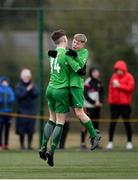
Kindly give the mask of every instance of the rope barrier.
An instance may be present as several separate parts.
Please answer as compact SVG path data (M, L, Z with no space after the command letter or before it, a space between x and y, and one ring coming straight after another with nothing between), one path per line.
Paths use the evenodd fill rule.
M33 115L23 114L14 113L10 113L0 112L0 115L5 116L10 116L14 118L26 118L31 119L42 120L46 121L48 120L48 116ZM109 119L101 119L103 118L99 119L98 122L101 123L110 123L111 121L113 122L117 122L115 121L120 122L125 122L138 123L138 119L131 119L127 120L125 119L126 120L122 119L112 119L112 121L109 117ZM75 122L80 121L76 118L70 118L70 120ZM94 120L93 118L93 122L97 121L97 120Z

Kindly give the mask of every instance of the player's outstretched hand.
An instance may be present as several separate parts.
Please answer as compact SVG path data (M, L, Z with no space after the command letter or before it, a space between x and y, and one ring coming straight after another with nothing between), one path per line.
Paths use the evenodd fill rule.
M57 51L55 50L49 50L48 52L48 56L51 57L56 58L57 54Z
M77 52L71 49L69 49L68 51L67 49L66 55L71 56L74 58L76 58L78 56Z

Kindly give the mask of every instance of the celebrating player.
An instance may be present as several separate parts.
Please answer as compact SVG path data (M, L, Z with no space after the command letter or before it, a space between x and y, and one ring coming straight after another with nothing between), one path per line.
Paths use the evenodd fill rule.
M42 146L39 152L40 156L43 160L48 160L48 165L53 166L54 164L53 156L56 148L59 142L62 132L63 126L65 122L66 116L66 114L69 110L69 65L76 73L80 73L81 69L81 68L78 63L72 60L66 56L66 49L68 44L68 40L64 31L65 30L60 30L53 32L51 37L54 42L57 46L56 51L49 51L49 56L51 67L50 79L46 92L46 97L48 102L49 114L49 119L47 123L44 128L44 130ZM52 141L51 145L50 150L47 150L47 144L50 137L51 136Z
M91 142L91 150L94 150L97 146L99 142L101 137L98 130L97 133L93 126L92 122L89 117L85 114L83 107L84 107L84 78L78 74L70 68L70 73L69 77L70 85L70 91L72 99L72 106L74 109L76 115L80 120L83 125L84 126L85 126L89 133ZM75 34L72 43L72 50L67 51L67 55L74 58L79 64L81 68L85 71L86 67L86 63L88 59L88 51L85 47L87 40L86 36L83 34Z

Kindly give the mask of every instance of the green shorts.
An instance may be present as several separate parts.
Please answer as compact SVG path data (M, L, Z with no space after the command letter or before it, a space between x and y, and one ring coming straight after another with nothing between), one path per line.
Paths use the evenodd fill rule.
M48 106L49 110L50 110L57 113L64 113L69 112L69 89L68 87L66 88L55 89L55 88L48 86L46 92L46 100L47 98Z
M74 87L70 87L70 106L76 108L83 108L84 106L84 89L82 88Z

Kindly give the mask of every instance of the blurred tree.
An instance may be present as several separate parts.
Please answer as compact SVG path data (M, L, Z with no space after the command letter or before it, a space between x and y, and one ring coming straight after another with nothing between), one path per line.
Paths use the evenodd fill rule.
M46 26L47 30L52 31L55 29L62 28L66 30L67 33L71 38L74 33L79 32L85 33L88 38L88 47L90 50L91 57L92 57L90 65L94 65L99 66L102 72L102 78L105 83L106 93L106 98L108 91L108 83L112 73L113 73L113 66L116 60L121 59L125 60L128 64L129 69L137 78L138 74L136 68L137 60L137 56L134 52L134 46L127 39L131 39L132 33L132 24L138 20L138 1L135 0L132 2L128 0L124 1L120 0L101 0L103 1L97 0L98 1L90 0L84 0L86 1L78 0L76 1L70 0L67 5L67 2L62 0L59 1L51 0L51 7L55 8L72 8L72 10L65 9L65 11L57 10L49 12L46 16ZM134 102L135 106L133 115L138 117L138 114L136 110L138 103ZM106 104L104 111L104 115L107 116L108 107ZM81 8L82 10L73 10L77 8ZM87 10L83 10L84 7L89 9ZM138 95L135 93L135 100ZM94 10L91 10L88 8L92 8Z
M117 59L124 59L128 63L128 67L131 72L135 75L136 80L138 76L137 65L138 58L134 51L135 46L132 41L131 42L128 40L132 39L132 28L133 24L138 25L138 0L129 1L131 0L74 0L69 0L71 1L63 0L43 0L43 8L53 8L45 11L45 29L50 32L56 29L61 28L65 29L69 37L72 37L74 33L79 32L85 33L88 38L88 47L90 51L90 58L89 64L99 66L102 72L102 78L105 83L106 93L106 97L108 92L108 82L113 71L113 65ZM37 15L35 11L0 11L0 26L1 30L5 31L5 29L15 30L27 30L31 31L37 29ZM29 0L22 0L20 1L16 0L12 3L12 7L38 7L40 1ZM134 116L138 118L138 113L136 109L138 105L137 101L138 95L138 88L136 85L136 91L134 99ZM104 110L104 115L108 114L107 111L107 104ZM2 0L0 4L2 7L6 1Z

